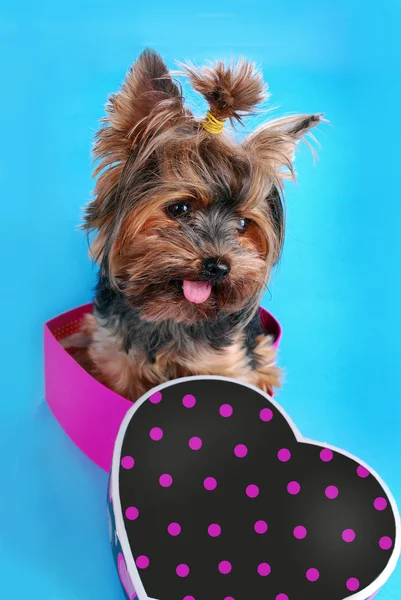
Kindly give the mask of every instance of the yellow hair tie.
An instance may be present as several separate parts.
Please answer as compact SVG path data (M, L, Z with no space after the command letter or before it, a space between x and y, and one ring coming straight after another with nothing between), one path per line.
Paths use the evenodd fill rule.
M202 121L202 125L207 132L213 134L218 134L222 132L224 128L224 121L221 121L215 118L209 110L208 110L206 114L206 117L204 121Z

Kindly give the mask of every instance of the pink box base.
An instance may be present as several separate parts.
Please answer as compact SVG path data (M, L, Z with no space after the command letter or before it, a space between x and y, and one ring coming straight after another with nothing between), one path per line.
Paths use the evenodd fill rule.
M83 316L93 310L93 304L86 304L58 316L46 323L44 329L45 379L45 393L46 399L54 415L66 433L82 452L105 471L110 470L114 445L119 429L125 415L132 405L130 401L112 391L97 381L85 371L61 345L59 341L78 330ZM278 347L281 337L281 327L272 315L260 307L261 321L267 331L274 332L276 340L274 345Z

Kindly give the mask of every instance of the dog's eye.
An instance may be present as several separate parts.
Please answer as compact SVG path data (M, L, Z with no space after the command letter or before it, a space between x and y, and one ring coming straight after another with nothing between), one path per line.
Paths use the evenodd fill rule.
M249 222L250 221L246 218L241 217L239 220L238 225L238 232L240 233L244 233L246 230L248 226Z
M182 201L171 204L167 207L167 211L170 216L174 218L180 218L189 214L191 207L190 203L186 201Z

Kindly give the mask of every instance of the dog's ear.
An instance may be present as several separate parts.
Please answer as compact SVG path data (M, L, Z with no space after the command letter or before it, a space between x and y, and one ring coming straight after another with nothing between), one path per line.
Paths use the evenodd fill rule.
M135 140L140 141L141 136L147 129L153 116L157 116L157 126L159 130L168 126L184 115L184 109L181 91L170 75L167 67L162 59L155 51L147 49L139 57L130 69L119 92L111 96L106 106L107 115L103 120L103 126L97 134L94 149L95 159L100 159L100 163L95 171L95 175L106 166L114 162L126 159L135 144Z
M147 151L147 141L153 134L162 132L168 128L175 125L189 114L188 109L184 108L181 90L173 80L163 60L155 51L147 49L139 57L129 71L119 92L111 96L106 107L107 113L101 128L96 135L93 153L96 164L93 174L98 177L94 193L94 199L86 208L83 227L87 232L97 230L97 236L91 247L91 254L99 261L104 253L104 247L113 230L119 200L117 190L124 177L129 177L132 170L125 169L128 162L136 159L139 147L145 155Z
M323 119L321 114L311 114L309 115L298 115L276 119L269 122L263 125L257 129L244 140L243 144L243 148L254 157L256 161L263 164L280 178L294 177L294 173L293 164L294 154L297 144L302 140L308 143L305 137L314 127L320 123ZM284 167L288 171L282 171Z

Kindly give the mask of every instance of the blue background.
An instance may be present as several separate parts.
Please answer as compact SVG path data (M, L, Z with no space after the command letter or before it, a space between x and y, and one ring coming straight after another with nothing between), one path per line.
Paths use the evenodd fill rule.
M157 48L172 69L176 59L192 58L195 62L242 54L261 63L273 94L272 103L280 105L283 113L323 111L332 124L319 127L320 159L316 166L305 146L297 157L298 186L287 185L288 233L283 259L263 303L278 316L285 329L280 358L288 380L279 399L305 435L336 445L360 456L381 474L401 505L401 393L400 354L401 324L400 245L401 206L398 179L400 159L400 2L383 0L377 5L356 0L240 3L232 0L194 2L100 2L96 0L60 2L1 2L0 11L0 107L1 121L0 172L2 232L2 321L0 427L2 482L0 498L0 597L9 599L72 600L119 600L122 596L109 551L105 510L106 475L80 454L54 421L43 400L42 323L54 315L89 300L95 278L82 234L77 231L81 208L91 196L90 146L108 94L117 89L128 67L145 45ZM401 593L400 566L379 596L380 600L399 600Z

